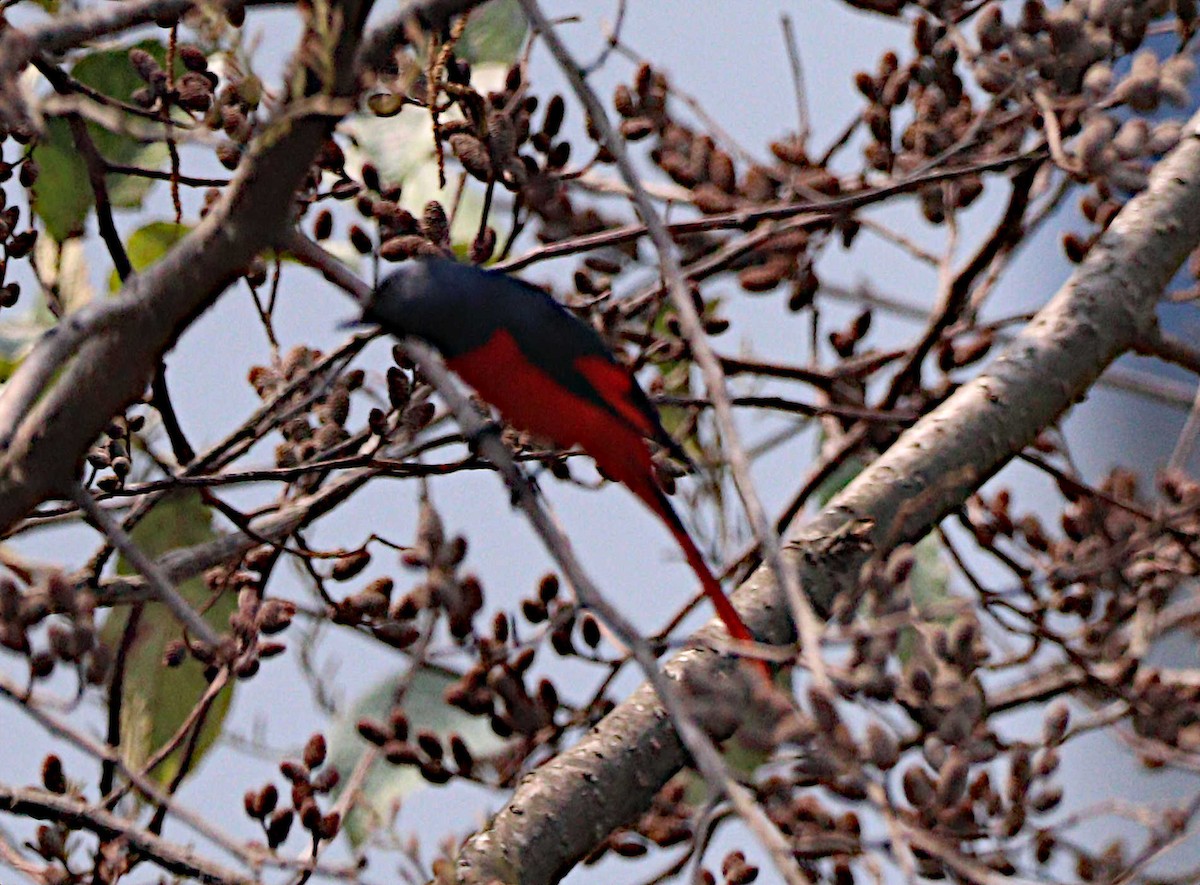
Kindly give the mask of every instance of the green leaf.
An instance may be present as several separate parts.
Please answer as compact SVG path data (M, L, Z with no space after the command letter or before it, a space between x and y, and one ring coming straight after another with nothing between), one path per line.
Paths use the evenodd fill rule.
M401 704L413 728L431 731L444 740L457 733L477 760L493 756L504 750L506 743L493 732L486 717L471 716L444 701L444 691L458 679L447 672L426 667L416 672L409 681L407 673L386 679L378 684L335 723L330 740L330 762L339 770L342 789L368 744L357 732L357 722L364 718L386 721L399 693L407 682ZM380 824L390 821L400 800L429 785L414 767L391 765L381 758L373 764L362 787L362 800L347 817L345 831L355 847L360 846Z
M45 132L31 152L39 168L39 176L33 188L32 210L42 219L47 233L55 240L61 242L81 232L84 221L94 205L94 195L88 183L86 164L75 148L67 122L61 118L46 120Z
M126 243L126 251L134 272L140 272L159 260L192 229L189 226L170 222L152 222L133 232ZM120 288L121 282L119 277L114 270L109 277L109 290L116 293Z
M138 617L134 608L114 610L102 626L101 639L112 649L120 648L130 617L138 618L127 652L120 728L122 754L129 765L138 768L177 732L209 685L202 665L190 658L174 669L163 664L167 643L181 636L181 627L163 604L147 603ZM194 491L175 493L165 498L131 531L135 542L150 556L213 539L210 513ZM192 758L192 771L219 735L232 698L232 683L215 699L205 719ZM237 605L235 594L223 594L204 616L215 629L224 629ZM178 585L176 590L196 608L211 597L200 576ZM186 741L155 769L153 776L159 783L167 783L179 770ZM117 571L127 575L133 570L121 559Z
M49 234L60 241L80 231L94 204L94 194L89 184L86 164L78 151L66 120L57 118L47 121L46 131L32 150L40 172L34 191L33 209L43 221ZM91 52L75 65L70 73L79 81L111 97L128 102L133 92L145 85L128 60L129 47ZM128 136L110 131L93 123L87 123L88 131L101 156L111 163L159 170L165 163L169 153L162 143L143 144ZM110 201L114 207L135 208L140 206L154 180L138 176L108 175L105 180ZM147 40L136 45L165 64L165 49L159 41Z
M492 0L473 11L462 36L455 48L456 55L470 62L473 66L486 61L510 66L516 59L528 32L528 24L517 0Z

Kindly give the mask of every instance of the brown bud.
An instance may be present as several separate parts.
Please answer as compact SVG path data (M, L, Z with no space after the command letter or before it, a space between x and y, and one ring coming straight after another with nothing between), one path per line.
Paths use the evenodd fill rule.
M294 814L291 809L284 809L273 813L267 828L268 845L273 849L278 848L287 838L293 822Z
M387 261L402 261L417 256L427 255L432 256L443 256L442 250L423 235L413 234L404 234L387 239L381 246L379 251L380 257Z
M444 755L444 749L439 738L434 732L427 730L422 730L417 735L417 743L420 749L432 760L441 760Z
M968 782L969 766L966 757L956 749L952 749L948 755L945 763L941 768L937 790L937 803L943 807L948 807L958 802L966 792Z
M326 767L317 775L313 779L311 783L314 792L323 794L329 792L335 788L340 781L340 773L337 768L331 767Z
M918 808L926 807L934 797L934 789L932 781L925 769L919 765L912 765L903 772L902 783L905 795L910 804Z
M299 763L292 760L284 760L280 765L280 771L288 780L294 783L307 783L308 777L308 772L305 767Z
M264 817L274 811L277 805L279 797L278 789L272 784L266 784L258 794L257 801L257 807L262 810L260 817Z
M474 239L471 244L470 257L471 262L477 264L484 264L491 258L494 253L497 241L496 230L490 226L485 226Z
M365 740L377 746L381 746L392 737L391 733L383 724L371 719L364 718L358 721L356 726L359 733Z
M365 548L343 556L336 560L331 570L330 576L333 580L346 581L356 576L370 563L371 555Z
M888 730L877 723L872 722L867 725L866 736L867 748L869 757L872 763L881 770L887 770L895 766L899 759L899 748L895 739Z
M467 133L455 133L449 138L452 151L469 174L481 181L487 182L493 177L493 171L492 160L487 148L483 142L475 136Z
M332 232L333 219L332 214L328 209L323 209L317 215L314 224L314 238L319 241L327 240Z
M445 768L440 761L429 761L420 764L420 771L423 777L431 783L438 785L447 783L453 775L451 771Z
M389 763L396 765L417 763L419 756L415 747L399 739L387 741L382 747L382 752Z
M351 243L356 250L361 254L368 254L372 252L373 248L373 244L369 234L361 227L357 225L353 225L350 229L349 234Z
M372 627L372 634L379 640L392 647L402 650L409 647L420 638L420 632L415 628L406 624L390 623L382 623Z
M448 245L450 241L449 234L449 225L445 211L441 204L437 201L430 201L425 205L420 223L420 229L427 239L433 243L441 245Z
M48 791L58 794L64 794L68 788L61 759L57 756L52 754L46 756L43 762L41 775L43 784Z
M200 72L205 72L208 68L207 56L196 46L189 44L180 44L177 49L178 55L182 63L189 71Z
M705 182L696 186L692 191L692 200L695 206L702 212L706 214L719 214L731 211L737 206L736 201L727 192L711 182Z
M207 111L212 102L212 88L207 78L200 74L189 72L182 77L176 84L176 101L178 105L186 110L201 113Z
M336 812L332 812L322 817L314 833L321 839L326 841L334 839L339 832L341 821L340 815Z
M458 773L469 776L473 768L474 760L472 754L461 736L453 733L450 737L450 742L451 754L455 762Z
M538 600L528 599L522 600L522 614L529 623L534 624L542 623L547 619L548 613L545 604Z
M155 88L159 88L166 84L166 74L157 61L149 52L140 48L134 48L129 51L128 56L131 64L137 73L146 83Z
M304 763L310 770L320 767L325 761L327 751L327 747L324 735L317 733L312 735L306 744L303 753L303 759Z
M763 293L771 291L779 285L788 274L791 268L791 261L785 257L779 256L763 264L744 268L738 273L738 282L748 293Z
M1065 703L1059 702L1052 706L1048 712L1043 727L1043 737L1046 744L1051 746L1056 745L1062 741L1068 727L1070 718L1069 709Z
M634 117L634 118L623 120L619 127L621 134L629 141L637 141L653 133L656 128L654 122L650 119L646 117Z
M569 160L571 151L571 146L569 142L564 141L553 146L549 151L547 157L546 164L549 169L556 170L564 168L567 164Z
M581 635L584 642L588 647L594 649L599 645L601 638L601 633L598 622L594 616L589 613L585 613L581 620Z
M264 601L259 608L256 619L258 630L265 634L272 635L281 632L289 626L295 614L295 605L290 601L272 598Z
M11 238L6 248L8 257L17 259L26 257L32 250L36 242L38 234L36 230L31 229L18 234ZM15 292L20 293L18 288ZM10 285L15 287L15 283Z

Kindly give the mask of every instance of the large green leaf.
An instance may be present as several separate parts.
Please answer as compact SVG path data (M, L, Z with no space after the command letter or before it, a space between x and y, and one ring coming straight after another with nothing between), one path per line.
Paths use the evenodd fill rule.
M178 622L163 605L151 603L143 607L127 657L121 716L121 750L127 762L136 768L175 734L208 687L201 664L190 658L180 666L171 668L162 663L167 643L182 636ZM175 493L161 501L132 532L135 542L151 556L212 539L211 514L194 491ZM232 684L218 696L206 717L193 758L192 770L220 733L232 696ZM102 640L113 649L120 646L132 609L113 610L103 626ZM237 603L233 594L222 595L204 617L218 630L226 628ZM182 583L176 588L191 605L199 607L210 595L200 577ZM182 754L179 748L153 772L159 782L166 783L178 772ZM117 570L127 574L132 570L122 559Z
M88 183L87 169L64 119L47 120L46 130L32 151L41 172L34 190L33 208L45 224L47 232L59 241L79 231L94 205L94 195ZM93 51L78 62L70 73L81 82L120 101L129 101L133 92L145 85L130 63L127 48ZM154 169L162 168L168 156L166 145L159 143L143 144L129 136L109 131L93 123L87 123L88 130L101 156L112 163ZM108 174L106 181L109 198L114 207L138 208L153 181L143 177ZM136 45L165 64L165 49L159 41L147 40Z
M464 32L455 49L457 55L475 65L486 62L511 65L516 59L525 39L528 29L528 23L517 0L492 0L473 11Z
M357 722L364 718L386 721L398 694L406 683L401 704L413 730L430 730L444 740L456 733L462 738L475 758L494 756L504 749L506 743L494 733L487 718L472 716L446 703L443 697L445 691L457 678L441 670L423 668L409 678L407 674L391 677L379 683L357 702L349 712L335 723L330 740L330 761L340 772L343 786L368 745L357 731ZM353 845L360 846L380 824L388 822L402 799L429 784L413 766L396 766L378 758L372 766L362 787L362 800L347 818L345 830Z
M153 222L140 228L131 234L126 245L127 256L134 271L139 273L159 260L191 230L190 226L169 222ZM115 292L120 288L121 280L114 270L109 279L110 291Z
M66 121L58 118L47 120L45 131L33 150L33 156L39 168L39 177L33 189L32 210L42 219L46 232L55 240L61 242L81 232L85 220L94 205L94 195L88 183L87 167L75 147Z

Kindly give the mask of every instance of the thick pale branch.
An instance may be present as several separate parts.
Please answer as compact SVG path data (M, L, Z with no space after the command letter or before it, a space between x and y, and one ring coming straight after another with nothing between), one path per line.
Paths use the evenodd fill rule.
M840 594L852 588L864 562L900 543L919 539L1084 395L1106 367L1153 328L1156 304L1175 271L1200 241L1200 118L1192 119L1179 146L1156 167L1147 190L1127 205L1070 280L980 377L969 383L903 435L812 521L790 532L787 554L815 605L828 612ZM461 850L457 875L463 883L555 882L611 831L638 816L665 782L687 763L686 755L652 689L644 685L579 743L527 777L508 804ZM793 639L787 611L768 571L760 568L737 593L744 617L756 635L779 643ZM705 668L715 680L726 665L709 651L689 650L678 656L667 669ZM604 784L602 797L593 785Z

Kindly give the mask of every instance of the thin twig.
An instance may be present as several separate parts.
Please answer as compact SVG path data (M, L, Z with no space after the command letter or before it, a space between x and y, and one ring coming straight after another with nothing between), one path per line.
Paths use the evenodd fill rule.
M793 81L797 110L797 140L801 146L806 145L811 133L811 126L804 73L791 17L784 12L781 16L781 24Z
M56 821L95 833L105 840L122 839L128 842L129 847L167 871L213 885L254 885L255 879L201 857L189 849L164 839L122 817L95 807L72 795L62 795L31 788L17 788L0 785L0 810L36 819Z

